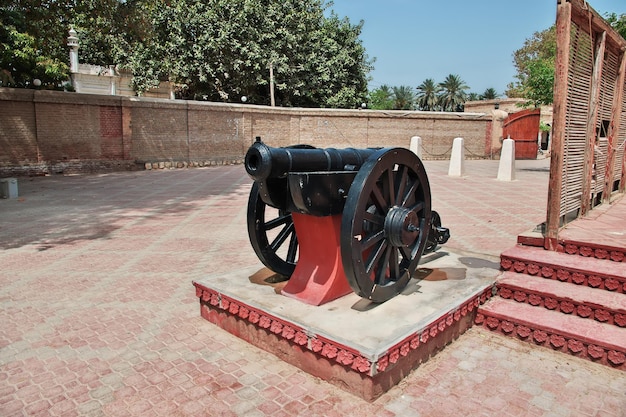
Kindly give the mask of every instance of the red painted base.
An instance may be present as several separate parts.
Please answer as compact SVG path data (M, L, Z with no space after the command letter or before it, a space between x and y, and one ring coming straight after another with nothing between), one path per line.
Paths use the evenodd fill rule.
M352 290L345 276L341 258L340 241L341 215L327 216L321 217L292 213L294 224L298 238L299 250L299 259L293 274L281 292L285 296L299 300L305 303L318 306L351 293Z

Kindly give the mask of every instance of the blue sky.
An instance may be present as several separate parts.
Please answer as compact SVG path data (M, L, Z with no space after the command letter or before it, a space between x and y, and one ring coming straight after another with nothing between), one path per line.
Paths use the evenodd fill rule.
M512 60L512 53L523 46L524 41L538 31L546 29L556 21L556 0L525 0L521 1L503 0L334 0L332 7L339 17L348 17L353 24L364 21L361 38L370 58L375 57L374 70L371 74L370 88L375 88L383 84L394 86L406 85L415 87L429 77L440 83L449 74L458 74L470 88L470 92L482 93L487 88L492 87L502 96L508 83L514 80L515 70ZM626 13L626 0L588 0L589 4L602 15L606 12Z

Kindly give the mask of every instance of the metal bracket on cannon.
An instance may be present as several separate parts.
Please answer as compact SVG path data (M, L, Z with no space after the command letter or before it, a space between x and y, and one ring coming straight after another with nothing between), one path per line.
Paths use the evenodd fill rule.
M317 306L355 291L359 296L375 302L384 302L401 292L409 282L424 251L431 251L449 239L449 230L441 226L439 215L431 209L431 197L428 179L422 162L415 154L405 148L320 149L304 145L282 148L268 147L258 137L245 156L245 169L254 180L248 204L248 233L255 252L264 265L275 272L290 278L281 292L285 295Z

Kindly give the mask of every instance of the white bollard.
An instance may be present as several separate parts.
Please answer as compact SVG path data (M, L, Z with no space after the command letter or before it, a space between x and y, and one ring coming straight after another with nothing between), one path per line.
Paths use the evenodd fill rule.
M411 138L410 145L410 150L414 153L421 159L422 157L422 138L418 136L414 136Z
M515 141L512 139L505 139L502 146L500 159L497 180L504 181L515 181Z
M448 175L451 176L459 176L459 177L464 175L464 138L458 137L454 139L451 156Z

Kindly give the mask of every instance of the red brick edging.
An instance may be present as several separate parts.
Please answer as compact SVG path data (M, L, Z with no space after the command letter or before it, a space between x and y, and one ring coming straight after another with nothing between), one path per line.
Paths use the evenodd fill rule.
M622 327L626 327L626 314L616 311L604 308L599 305L574 301L566 298L556 297L551 297L542 293L504 284L497 284L498 294L501 298L514 300L521 303L525 303L537 307L541 307L552 310L585 318Z
M357 372L371 377L383 372L416 349L450 328L467 316L475 312L478 306L483 303L493 295L493 289L490 287L466 301L454 310L447 313L422 330L406 338L389 349L375 361L370 360L357 351L327 338L314 334L294 324L267 313L193 281L201 305L210 309L219 311L233 317L244 320L257 328L266 330L287 341L292 345L296 345Z
M626 282L622 277L594 275L588 272L551 264L539 264L535 262L509 257L502 255L501 266L503 270L526 274L570 283L622 293L626 293Z
M626 262L626 251L622 248L618 248L596 244L594 243L592 246L587 243L572 241L561 242L562 252L572 255L577 255L585 257L593 257L598 259L609 260L616 262Z
M609 365L618 369L626 370L626 352L595 345L587 341L582 340L567 334L560 334L530 323L520 323L511 321L496 315L489 314L482 310L476 316L475 323L493 331L499 332L508 336L512 336L524 341L530 342L575 356Z

